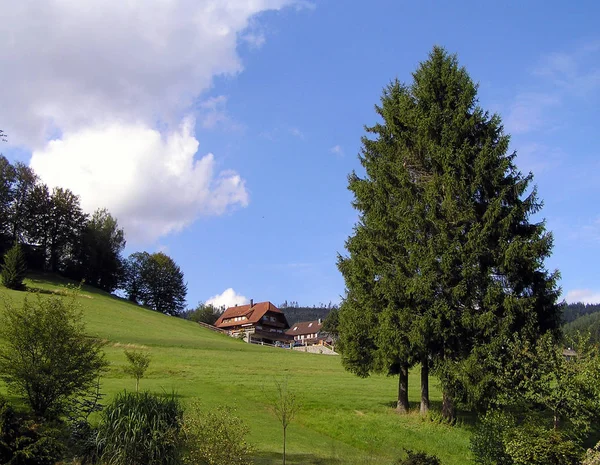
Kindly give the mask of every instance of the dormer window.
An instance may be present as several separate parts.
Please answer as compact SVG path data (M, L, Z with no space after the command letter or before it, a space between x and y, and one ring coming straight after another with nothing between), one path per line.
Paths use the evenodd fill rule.
M313 323L311 323L313 322L309 323L308 327L311 327Z

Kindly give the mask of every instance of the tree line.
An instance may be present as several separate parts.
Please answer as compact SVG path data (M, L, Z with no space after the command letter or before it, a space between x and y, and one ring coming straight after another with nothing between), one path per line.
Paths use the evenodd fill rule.
M582 302L578 302L565 305L563 312L563 323L567 324L572 322L583 316L598 312L600 312L600 304L586 304Z
M58 273L73 280L80 281L108 292L122 289L130 300L167 314L176 314L183 309L187 289L181 269L170 257L163 253L136 252L125 260L122 255L126 243L124 230L119 226L116 218L105 208L97 209L92 215L84 213L78 196L68 189L57 187L50 189L31 168L20 162L12 164L4 156L0 156L0 253L4 256L15 244L22 251L28 270Z

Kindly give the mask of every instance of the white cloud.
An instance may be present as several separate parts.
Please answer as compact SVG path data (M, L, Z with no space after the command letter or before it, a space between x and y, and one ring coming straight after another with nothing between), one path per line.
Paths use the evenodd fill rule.
M62 0L58 1L22 0L3 9L3 18L0 24L0 38L4 49L0 57L0 69L11 71L3 74L3 102L0 108L0 118L13 143L36 147L44 143L47 136L66 131L70 132L109 121L144 122L152 127L157 120L169 123L177 122L201 93L210 87L215 75L238 73L242 68L236 49L239 37L258 13L292 4L292 0L167 0L131 0L125 3L119 0Z
M571 98L586 99L600 89L600 68L598 64L600 57L600 41L594 41L580 46L567 52L555 52L542 57L532 73L539 78L536 83L536 91L517 95L513 103L508 109L505 125L509 133L522 134L545 128L555 123L557 110L565 106Z
M220 95L218 96L209 98L203 101L198 105L199 113L199 120L201 125L206 129L214 129L218 127L228 130L237 131L243 129L243 125L235 122L229 115L226 108L228 99L227 96Z
M206 302L207 305L212 305L215 307L220 308L225 307L225 308L237 305L243 305L249 303L249 299L244 296L237 294L232 288L228 288L222 293L209 298Z
M304 134L299 128L293 127L289 129L290 134L295 137L302 139L304 139Z
M587 304L594 303L600 303L600 291L595 291L588 289L575 289L567 293L566 298L567 303L573 303L582 302Z
M341 156L344 154L343 148L339 145L334 145L330 150L330 152L336 155Z
M0 116L1 127L10 136L9 143L33 152L31 164L46 183L70 188L81 197L86 210L104 205L121 220L128 238L151 240L182 228L201 214L220 215L232 205L247 205L248 197L243 180L234 172L217 173L216 162L212 154L197 156L198 143L193 134L193 124L186 116L192 113L203 127L237 127L225 110L226 98L221 96L205 101L205 106L195 104L211 86L215 76L239 74L243 67L237 52L237 44L244 40L258 46L265 40L260 23L260 13L293 5L310 8L307 3L293 0L114 0L22 0L4 5L0 31L1 40L0 69L4 70L2 78L3 95Z
M32 152L31 165L50 187L64 186L81 196L83 210L90 212L99 207L105 207L118 218L119 222L125 229L127 237L139 242L149 242L169 233L178 231L191 223L200 215L218 215L225 212L232 206L246 206L249 200L243 179L236 172L226 171L216 174L216 163L213 155L209 153L196 160L199 143L192 134L193 119L185 119L179 128L164 135L142 124L132 125L113 123L64 134L62 138L51 141L42 149Z
M517 161L520 170L526 173L530 171L537 175L544 172L557 168L561 165L565 154L558 148L534 142L529 142L518 146L517 151L518 156Z
M579 97L585 97L600 88L600 66L598 66L598 61L600 57L600 41L594 41L582 45L575 49L568 52L556 52L548 55L541 60L540 65L535 69L535 74L550 80L556 87Z
M525 93L517 96L516 100L511 106L505 121L505 126L508 133L517 134L521 134L540 129L545 125L547 113L549 108L560 103L559 97L540 93Z

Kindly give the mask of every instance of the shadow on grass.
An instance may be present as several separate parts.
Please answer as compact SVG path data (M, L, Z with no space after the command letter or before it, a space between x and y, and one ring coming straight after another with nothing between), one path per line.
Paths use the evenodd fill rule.
M456 424L464 427L471 428L475 426L477 422L477 414L473 412L465 410L457 409L456 412ZM442 401L430 401L430 407L429 418L433 421L442 423L441 411L442 411ZM420 402L409 402L409 415L419 415L420 406ZM380 404L391 409L396 409L397 405L397 400Z
M286 456L286 465L338 465L347 464L347 461L336 458L330 458L320 457L310 454L299 453L301 454L288 453ZM260 451L253 454L254 462L257 465L280 465L282 462L282 454L279 452L272 452Z

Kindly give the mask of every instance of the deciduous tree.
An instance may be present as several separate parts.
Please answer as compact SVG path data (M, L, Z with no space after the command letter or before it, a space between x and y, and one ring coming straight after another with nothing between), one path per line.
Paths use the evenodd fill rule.
M136 379L136 393L139 392L139 382L141 378L143 378L146 371L150 363L150 355L142 352L136 351L127 351L126 349L125 354L129 364L124 371L132 376Z
M128 259L127 265L125 290L130 300L140 303L162 313L176 315L185 308L185 300L187 292L187 286L184 281L184 276L179 266L168 256L161 252L150 254L144 252L132 254Z
M0 375L11 391L23 397L37 416L47 418L55 418L66 412L72 404L74 399L87 395L95 386L98 377L107 366L102 349L104 344L99 340L89 337L85 330L81 310L77 308L75 297L57 297L43 298L39 296L35 299L25 299L21 308L6 304L0 324L0 335L5 343L0 346Z
M81 277L89 284L109 292L114 291L121 283L124 272L121 254L126 244L123 228L119 228L117 220L105 209L97 209L85 224L81 245L81 251L78 258L81 269Z
M86 223L87 217L83 212L80 205L80 198L68 189L59 188L55 188L52 193L51 198L51 204L49 228L48 234L49 260L49 271L63 271L66 266L77 262L77 252L80 248L80 243Z

